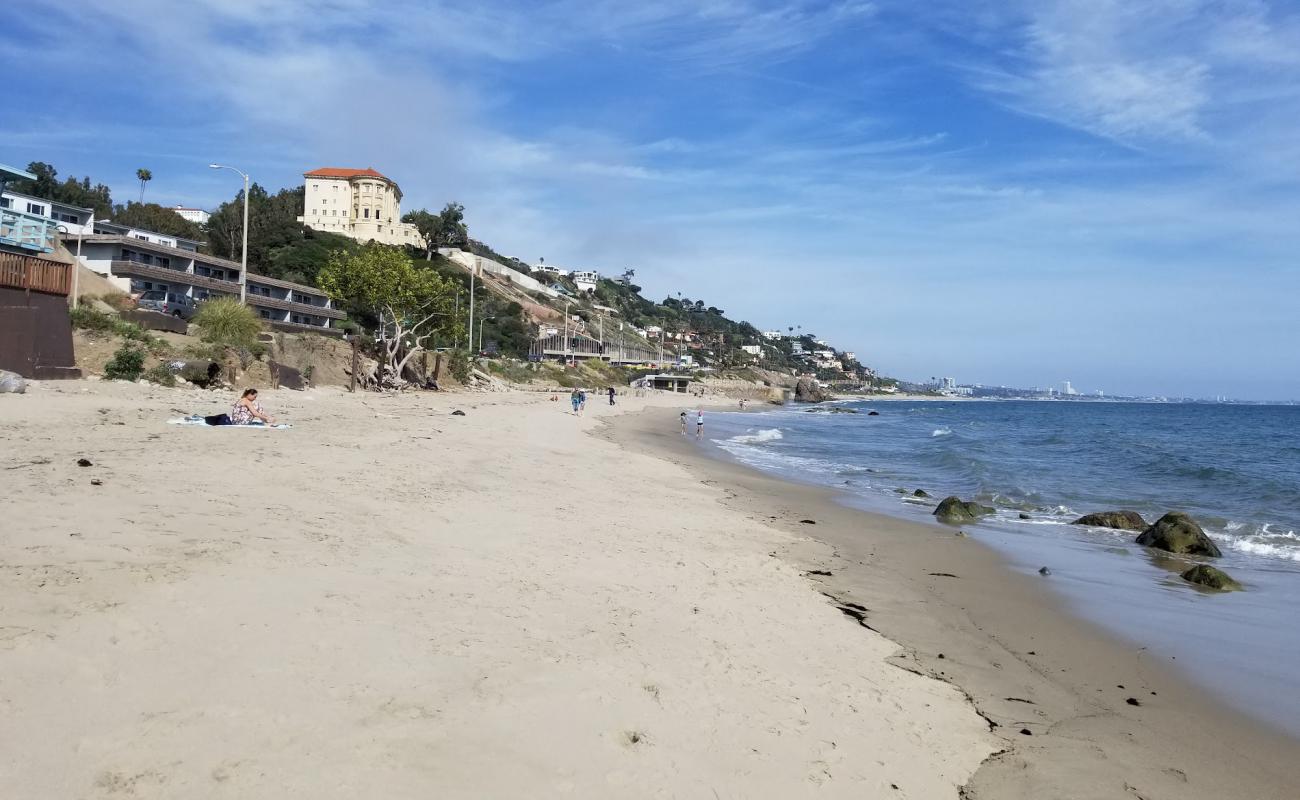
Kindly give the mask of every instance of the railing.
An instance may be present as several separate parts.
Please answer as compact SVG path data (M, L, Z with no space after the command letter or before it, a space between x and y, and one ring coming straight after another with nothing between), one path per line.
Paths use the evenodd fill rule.
M71 292L72 273L70 264L12 253L0 253L0 286L58 295L66 296Z
M583 336L571 336L567 347L563 334L536 339L530 346L530 356L536 359L548 357L583 359L598 358L617 363L631 364L640 363L658 363L658 353L641 347L623 346L616 342L602 342ZM672 353L665 351L665 358L672 359Z
M55 248L58 234L57 223L47 218L9 209L0 209L0 244L23 248L40 252L52 252Z
M336 309L319 306L276 298L249 292L246 301L249 305L310 314L329 318L342 319L346 317L345 313Z
M226 293L239 294L239 285L237 281L229 281L196 275L181 269L176 269L127 260L112 260L111 265L112 274L116 276L155 279L172 283L198 287Z

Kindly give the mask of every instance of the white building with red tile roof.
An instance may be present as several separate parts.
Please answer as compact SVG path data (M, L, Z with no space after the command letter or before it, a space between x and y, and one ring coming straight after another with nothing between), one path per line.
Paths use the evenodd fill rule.
M325 167L304 173L305 191L304 215L297 219L311 229L341 234L363 242L372 240L385 244L424 247L424 241L414 225L401 222L401 191L396 183L372 168L365 169Z

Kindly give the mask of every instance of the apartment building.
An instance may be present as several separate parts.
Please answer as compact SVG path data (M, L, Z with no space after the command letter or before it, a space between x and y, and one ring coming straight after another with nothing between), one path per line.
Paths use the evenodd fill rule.
M395 182L371 168L364 169L325 167L304 173L305 190L304 213L297 221L312 229L341 234L363 242L372 240L384 244L424 247L424 240L414 225L401 222L401 190Z
M55 231L61 227L70 233L90 234L94 221L94 210L18 193L4 188L0 193L0 209L11 213L5 216L21 217L38 224L40 228ZM40 249L49 249L52 245L52 239L44 242Z
M240 263L197 252L199 243L178 237L102 221L94 223L93 233L81 239L82 263L124 291L134 294L154 290L183 295L197 302L216 297L239 297L241 268ZM249 272L246 281L246 303L273 328L324 333L338 333L332 321L345 318L346 314L334 308L328 296L318 289ZM64 234L65 246L74 247L76 237Z
M178 205L173 209L179 216L188 221L201 225L206 225L212 215L208 212L198 208L183 207Z

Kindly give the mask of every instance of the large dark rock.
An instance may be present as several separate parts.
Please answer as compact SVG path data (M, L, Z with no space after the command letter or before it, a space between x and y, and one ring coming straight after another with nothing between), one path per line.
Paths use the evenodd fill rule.
M994 514L996 509L973 502L966 502L955 496L950 496L941 501L933 513L940 521L952 524L958 524L976 521L979 517Z
M1149 526L1138 512L1126 510L1118 510L1088 514L1076 520L1071 524L1135 531L1143 531Z
M1137 544L1167 551L1173 553L1199 555L1216 557L1221 556L1221 551L1190 516L1181 512L1169 512L1140 534L1136 540Z
M1235 591L1244 588L1237 581L1222 571L1214 567L1206 565L1198 565L1182 573L1181 577L1192 583L1223 591Z
M795 400L802 402L823 402L831 398L820 385L817 381L809 377L801 377L798 381L795 387L794 394Z

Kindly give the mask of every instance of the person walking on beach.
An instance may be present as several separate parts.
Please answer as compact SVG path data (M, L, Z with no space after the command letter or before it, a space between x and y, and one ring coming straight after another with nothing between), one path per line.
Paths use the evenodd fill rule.
M608 394L609 403L610 407L615 405L615 396L616 392L614 387L608 387Z
M680 414L681 432L684 436L687 434L687 410L682 410Z
M579 411L584 413L587 400L587 394L585 389L579 389Z
M571 393L570 400L574 416L580 416L581 414L582 397L579 389L575 388Z
M701 407L697 410L696 419L696 436L697 440L702 438L702 435L704 427L704 413Z

